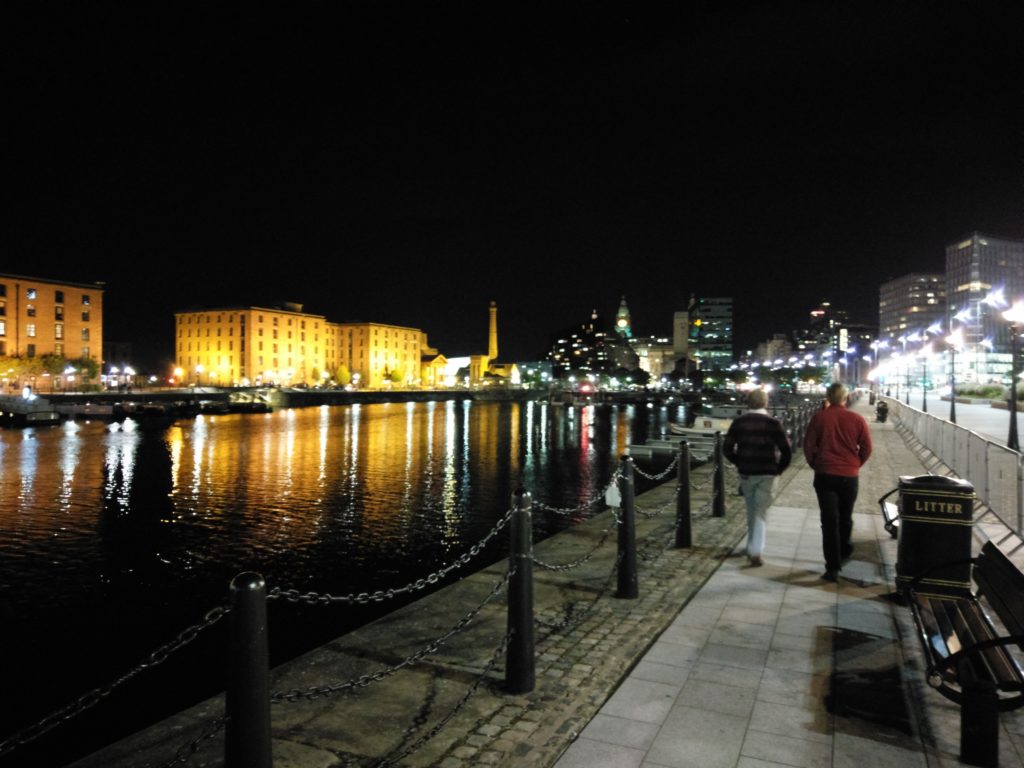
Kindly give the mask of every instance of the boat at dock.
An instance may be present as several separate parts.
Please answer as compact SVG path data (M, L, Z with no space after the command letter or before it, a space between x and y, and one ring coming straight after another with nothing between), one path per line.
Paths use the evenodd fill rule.
M52 404L47 400L32 394L26 394L21 396L0 395L0 425L17 427L57 425L61 420L61 416Z

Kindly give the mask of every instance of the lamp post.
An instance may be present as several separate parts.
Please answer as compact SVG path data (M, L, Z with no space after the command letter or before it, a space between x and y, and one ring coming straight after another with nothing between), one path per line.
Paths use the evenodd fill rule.
M950 368L949 372L950 380L950 415L949 419L951 423L956 424L956 398L955 357L956 349L962 342L962 330L958 328L955 332L951 333L946 339L950 355Z
M1017 355L1018 335L1018 325L1024 321L1024 304L1016 301L1011 308L1003 312L1003 317L1010 322L1011 338L1011 373L1009 401L1010 421L1007 446L1014 451L1019 451L1016 412Z
M931 353L931 345L929 344L922 347L920 353L922 360L922 410L925 414L928 412L926 395L927 391L928 375L928 358Z

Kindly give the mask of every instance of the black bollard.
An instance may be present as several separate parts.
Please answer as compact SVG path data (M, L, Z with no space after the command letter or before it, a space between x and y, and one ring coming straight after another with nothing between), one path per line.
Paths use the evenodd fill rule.
M619 558L618 575L618 588L615 597L627 599L634 599L638 597L635 519L635 501L633 463L631 458L627 455L621 458L621 477L619 483L622 504L618 535L618 554Z
M506 674L505 689L510 693L527 693L535 688L535 655L533 598L531 493L518 488L512 495L512 513L510 521L510 570L514 568L514 573L509 582L507 627L509 642L506 652Z
M272 768L271 744L269 681L268 677L269 661L265 580L259 573L245 572L235 577L230 584L231 613L226 699L225 768Z
M723 438L721 432L715 432L713 478L713 492L712 517L721 517L725 516L725 498L723 452Z
M676 502L676 525L675 548L688 548L692 546L689 451L687 442L681 441L679 448L679 463L677 477L678 490Z

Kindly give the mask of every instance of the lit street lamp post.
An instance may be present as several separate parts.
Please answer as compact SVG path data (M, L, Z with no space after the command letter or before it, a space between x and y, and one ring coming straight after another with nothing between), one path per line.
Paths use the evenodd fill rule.
M1007 445L1011 450L1019 451L1016 411L1017 356L1018 338L1018 325L1024 321L1024 305L1016 301L1011 308L1003 313L1003 317L1010 322L1011 338L1011 372L1009 402L1010 420L1008 441Z
M946 338L950 355L950 415L949 419L951 423L956 424L956 398L955 355L956 349L962 342L962 333L961 329L958 329Z
M922 410L925 414L928 412L926 395L927 391L928 377L928 358L931 352L930 345L926 345L921 349L922 365Z

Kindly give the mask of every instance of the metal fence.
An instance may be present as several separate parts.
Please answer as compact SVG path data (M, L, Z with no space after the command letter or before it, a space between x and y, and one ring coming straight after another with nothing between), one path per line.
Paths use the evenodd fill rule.
M1013 536L1024 542L1024 458L1020 453L946 420L916 409L895 399L883 398L888 403L890 416L905 438L928 451L955 475L972 483L981 506L976 512L975 526L989 538L1006 538ZM997 522L1009 532L1000 533L997 526L992 525Z

